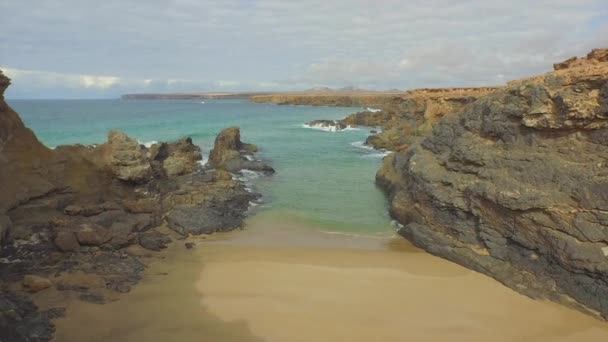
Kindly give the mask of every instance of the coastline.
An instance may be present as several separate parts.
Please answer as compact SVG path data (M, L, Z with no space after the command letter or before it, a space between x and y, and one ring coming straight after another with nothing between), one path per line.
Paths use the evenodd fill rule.
M165 258L152 261L140 286L119 301L100 306L81 302L69 307L67 318L58 319L57 339L63 341L123 341L132 340L163 341L176 338L183 341L200 340L200 336L216 340L245 341L368 341L381 336L384 341L402 341L404 336L419 341L507 341L532 339L536 341L568 341L580 339L599 339L608 337L608 328L592 318L548 302L532 300L518 295L493 280L442 259L436 258L412 246L405 240L397 236L374 239L331 236L318 232L317 227L262 213L246 220L246 230L191 238L198 246L191 250L169 248ZM91 327L84 325L90 321L105 322Z

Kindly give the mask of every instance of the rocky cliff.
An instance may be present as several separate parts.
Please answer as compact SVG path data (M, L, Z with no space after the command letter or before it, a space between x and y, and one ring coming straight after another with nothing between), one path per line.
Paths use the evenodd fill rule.
M391 214L402 226L400 233L427 251L491 276L517 291L535 298L546 298L600 317L608 317L608 50L595 50L585 58L575 58L555 65L555 71L532 78L511 82L505 87L472 101L453 113L447 113L432 129L430 134L407 148L386 158L377 176L378 183L385 187L389 193Z
M192 234L210 233L240 228L251 201L260 197L225 170L204 169L201 165L201 149L188 138L169 143L160 143L147 148L122 132L110 131L107 142L96 146L60 146L53 150L46 148L1 97L0 102L0 220L0 341L46 341L52 338L53 327L49 320L66 313L63 308L54 308L42 312L23 294L52 288L85 301L102 304L116 292L128 292L140 279L145 266L143 255L162 250L175 238ZM248 149L246 159L237 151L235 157L254 164L254 150ZM0 96L10 83L9 79L0 73ZM223 155L224 146L216 144L214 151ZM239 147L252 146L239 140ZM147 252L132 252L133 247ZM18 287L23 293L13 292Z

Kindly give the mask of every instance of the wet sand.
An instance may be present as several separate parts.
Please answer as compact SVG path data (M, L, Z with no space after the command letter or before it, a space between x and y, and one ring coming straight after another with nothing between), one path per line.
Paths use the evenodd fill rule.
M143 281L130 293L111 303L99 305L77 301L70 302L67 317L57 320L57 341L339 341L586 341L608 339L608 324L549 302L530 300L486 277L418 250L399 237L384 236L364 237L322 233L304 223L263 213L249 220L247 230L215 235L198 241L196 249L186 250L181 241L174 244L162 259L152 262Z

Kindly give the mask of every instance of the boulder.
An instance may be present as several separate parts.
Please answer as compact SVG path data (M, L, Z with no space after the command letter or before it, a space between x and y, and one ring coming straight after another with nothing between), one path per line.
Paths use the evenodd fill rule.
M140 145L137 141L129 137L124 133L117 131L110 131L108 135L106 158L108 164L115 177L124 181L136 183L144 183L150 180L152 176L152 169L149 161L147 157L147 152L144 146Z
M22 283L24 288L28 291L33 293L41 291L48 288L52 286L52 282L49 279L35 275L25 275Z
M60 251L65 252L75 252L80 249L80 245L78 241L74 232L68 231L59 231L53 241L55 245Z
M151 159L159 162L162 164L162 168L167 176L172 177L186 174L194 172L199 168L199 163L202 159L201 151L199 147L193 144L191 138L185 138L173 143L163 143L152 146L150 155Z
M85 223L81 224L76 232L76 236L79 243L84 246L99 246L111 240L112 238L112 234L110 230L102 226L92 223Z
M149 250L155 251L159 251L167 247L167 246L172 240L168 235L161 233L155 230L150 230L150 231L143 233L139 235L139 242L141 246Z

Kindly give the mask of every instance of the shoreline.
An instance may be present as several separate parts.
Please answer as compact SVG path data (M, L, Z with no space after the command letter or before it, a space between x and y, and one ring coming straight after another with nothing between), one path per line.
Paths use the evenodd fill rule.
M399 237L387 237L383 240L362 238L358 241L342 236L329 236L315 230L315 226L263 213L247 219L245 230L188 238L198 245L191 250L170 246L163 258L155 259L147 270L142 283L119 301L100 306L76 301L65 318L57 320L57 339L63 341L125 341L130 340L165 341L170 338L185 341L200 340L200 336L217 340L244 341L369 341L381 335L384 341L403 341L404 336L419 341L511 341L515 340L566 341L608 338L608 328L593 318L550 302L533 300L519 295L487 277L426 253ZM83 325L91 321L105 322L92 327Z

